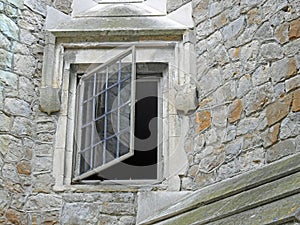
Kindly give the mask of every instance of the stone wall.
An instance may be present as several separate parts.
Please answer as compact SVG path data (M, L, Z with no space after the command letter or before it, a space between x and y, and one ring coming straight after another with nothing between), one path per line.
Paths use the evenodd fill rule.
M111 191L86 193L55 193L52 189L54 182L52 174L52 163L54 136L56 131L57 115L49 116L38 109L38 101L44 45L44 25L47 5L53 6L66 13L71 13L70 1L59 1L7 0L0 0L0 7L0 139L0 224L22 224L26 225L35 224L96 224L134 224L136 211L136 193L131 191L123 192L115 192Z
M197 112L190 117L191 128L185 144L185 149L188 155L190 167L182 179L182 190L192 190L255 169L300 151L299 141L300 125L300 101L300 78L299 74L300 60L300 9L298 0L265 0L261 1L251 0L193 0L193 15L196 26L195 31L196 35L197 75L194 79L199 91L199 106Z
M182 179L182 190L194 190L256 168L299 152L300 90L299 68L300 64L300 2L296 0L226 0L222 1L212 0L193 0L197 40L196 47L198 72L194 80L199 92L199 106L197 111L189 117L190 129L185 141L185 147L189 160L189 167ZM70 1L54 0L0 0L0 181L0 224L96 224L134 224L137 207L137 191L125 191L121 192L110 190L102 192L54 192L52 188L54 184L52 173L52 164L54 137L56 131L57 115L49 116L38 109L38 101L44 45L44 24L47 5L53 6L67 14L71 14ZM169 12L188 1L170 1Z

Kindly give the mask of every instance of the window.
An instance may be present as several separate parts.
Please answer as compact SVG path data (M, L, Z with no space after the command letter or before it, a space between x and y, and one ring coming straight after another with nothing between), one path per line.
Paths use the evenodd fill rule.
M76 97L77 113L76 118L74 147L75 151L74 182L89 180L157 180L159 176L160 160L161 150L159 146L160 135L158 131L160 124L160 107L159 88L161 73L150 74L144 71L136 71L137 65L135 61L135 47L131 47L105 63L82 75L79 79Z

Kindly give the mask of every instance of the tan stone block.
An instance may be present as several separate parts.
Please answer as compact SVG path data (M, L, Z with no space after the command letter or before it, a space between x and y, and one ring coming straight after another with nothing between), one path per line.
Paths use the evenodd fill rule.
M21 224L20 217L20 213L12 209L8 209L6 213L6 216L7 220L13 224L17 225Z
M292 100L290 96L286 96L282 101L277 101L272 104L269 105L266 109L266 114L268 126L270 126L274 124L287 116L289 112L289 110Z
M228 21L225 13L222 13L222 14L214 18L212 24L213 22L213 26L217 29L218 29L226 25Z
M260 24L261 22L261 16L260 16L261 14L258 8L255 8L251 10L247 13L248 19L248 23L251 25L256 24Z
M295 91L293 95L292 110L293 112L297 112L300 111L300 89L299 89Z
M238 99L236 100L230 105L229 110L228 121L231 123L233 123L240 119L243 108L242 100Z
M198 132L202 131L208 128L209 126L210 128L211 122L211 113L208 111L201 111L203 112L198 112L196 115L196 123L200 125L199 126L197 129Z
M26 162L22 162L17 165L17 170L19 174L30 175L31 173L31 167L30 163Z
M240 47L236 48L235 47L234 56L235 58L239 58L240 54Z
M209 103L213 101L213 98L211 97L207 97L209 98L206 98L199 103L199 106L200 108L205 106Z
M197 165L192 166L189 170L188 173L189 176L195 177L199 171L199 166Z
M282 25L278 27L275 31L275 37L279 40L281 44L286 43L288 40L288 33L289 25L287 24L282 24Z
M296 39L300 37L300 18L298 19L297 19L293 21L290 23L289 38L291 40Z
M288 64L287 72L286 76L287 78L292 77L292 76L297 74L297 67L296 62L294 58L290 58Z
M262 134L263 141L263 145L264 147L268 147L276 143L278 139L278 137L280 125L278 122L277 124L276 124L265 132L265 133Z

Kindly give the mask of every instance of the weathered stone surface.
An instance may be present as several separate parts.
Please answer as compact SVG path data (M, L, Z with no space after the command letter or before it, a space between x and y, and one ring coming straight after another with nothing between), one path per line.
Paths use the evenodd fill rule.
M134 218L136 217L130 216L122 216L119 220L119 225L128 225L135 224L136 219Z
M20 179L17 172L16 167L14 164L7 163L5 164L4 165L2 169L2 175L4 179L13 183L19 183Z
M17 89L17 85L18 77L16 74L9 72L1 70L0 71L0 82L6 85L7 86L9 86L6 88L13 89Z
M299 168L298 162L299 156L297 157L288 159L269 165L264 168L260 168L255 172L251 172L213 185L199 190L183 198L159 214L147 219L150 221L157 221L162 218L168 218L171 220L167 220L167 224L190 224L193 220L199 222L202 217L202 222L206 222L204 218L210 218L217 213L219 216L221 211L228 216L224 211L240 208L243 212L249 209L248 206L253 204L253 208L258 207L255 203L266 200L270 203L274 200L272 196L278 196L278 194L289 193L298 188L299 178L299 173L292 176L283 175L292 168L297 167ZM187 209L200 209L194 213L183 214L184 210ZM185 220L179 220L174 216L181 214ZM282 180L275 181L279 178L278 177L287 176ZM289 200L290 203L297 204L294 200ZM274 212L274 207L270 207L270 212ZM212 213L207 213L210 207ZM276 202L277 207L282 205ZM205 208L201 212L201 207ZM236 218L241 214L237 214L235 218ZM227 202L230 206L227 208ZM286 209L290 210L291 208L287 207ZM236 220L239 222L235 225L239 224L240 220ZM256 222L253 224L262 224ZM227 216L224 220L228 220Z
M270 75L270 67L267 65L263 65L261 66L255 70L255 71L252 75L252 81L254 86L256 86L260 85L269 81Z
M196 115L196 123L200 126L197 129L198 132L202 131L210 127L211 123L211 113L208 111L200 111L202 112L197 112Z
M30 54L29 47L28 47L25 45L18 42L13 42L12 49L12 50L15 54L17 53L25 55L29 55Z
M13 209L8 209L6 213L6 216L7 220L13 224L15 224L20 225L21 223L20 213Z
M125 203L111 203L105 202L102 206L101 212L107 214L124 215L135 215L135 209L134 205Z
M261 110L273 100L273 87L270 82L269 82L264 85L257 87L256 87L247 94L242 100L243 100L243 104L246 115L250 115L251 113L256 112Z
M203 171L209 172L217 167L224 162L225 158L224 148L222 147L216 148L212 148L214 147L210 146L206 148L199 154L200 159L201 158L199 166L202 172Z
M209 17L213 17L220 13L223 9L224 5L223 7L223 2L214 2L210 4L209 7Z
M249 92L252 88L251 76L248 74L240 78L238 85L237 92L237 96L240 98Z
M237 135L245 134L253 131L258 127L259 123L259 119L257 118L245 118L244 120L240 121L237 127Z
M241 100L239 99L235 100L229 107L229 111L228 120L230 123L233 123L239 120L241 116L241 114L243 110L243 104Z
M300 19L296 19L298 20L295 20L290 23L289 36L289 37L291 40L296 39L300 37Z
M266 159L268 163L273 162L279 159L292 154L295 153L296 149L294 141L290 140L284 140L272 146L271 148L267 149L266 155Z
M280 133L280 138L282 139L286 139L292 137L294 137L300 134L300 113L292 113L294 114L290 114L281 122Z
M6 98L4 104L4 109L6 113L13 115L20 116L29 117L31 113L30 105L26 102L22 100L13 98Z
M5 156L5 160L8 162L17 162L21 160L24 156L24 152L23 149L22 140L21 140L9 135L3 135L4 141L7 137L8 145L3 148L6 148L7 146L7 152Z
M222 12L221 14L212 19L212 23L214 27L218 29L224 27L228 22L227 16L226 12Z
M17 170L19 174L28 175L32 174L31 173L32 167L31 169L31 164L27 162L21 162L17 164Z
M18 40L19 29L17 25L15 24L13 20L10 19L10 18L3 14L0 14L0 22L1 20L0 27L0 31L8 37L14 39L14 40Z
M191 192L172 192L158 191L156 192L142 192L138 193L137 205L138 204L139 205L137 215L137 224L152 215L156 213L159 213L159 211L170 205L176 201L190 193Z
M9 50L10 45L10 41L1 33L0 34L0 40L1 40L0 44L0 48L2 48L8 50Z
M205 0L201 1L192 1L193 9L193 16L196 24L197 24L202 21L208 17L208 14L209 0Z
M241 47L240 56L240 60L244 67L247 71L255 69L255 68L257 57L259 53L260 45L259 41L253 41Z
M265 152L264 148L256 148L256 149L242 153L239 157L238 160L239 167L242 172L251 170L256 169L264 165L265 159Z
M300 89L296 90L293 94L292 110L293 112L297 112L300 111Z
M97 221L99 221L101 215L99 214L100 210L101 212L102 206L101 202L95 202L93 203L68 203L64 204L63 211L62 209L61 222L63 224L80 224L97 223Z
M235 37L242 32L245 25L245 18L241 16L236 20L232 22L226 26L221 30L221 32L225 40L229 40Z
M287 72L286 77L289 78L297 74L297 67L295 58L290 58L288 64L288 68Z
M277 101L269 105L266 109L266 114L268 125L270 126L279 121L285 117L286 117L289 112L289 108L291 103L291 98L288 97L282 101Z
M203 76L199 82L201 83L200 89L199 91L202 95L206 96L205 95L213 90L214 90L220 86L222 82L222 77L219 70L217 69L211 69L211 70L207 72L207 74Z
M30 78L31 77L33 76L36 69L36 61L34 57L26 55L15 54L14 57L14 71L19 74L23 75Z
M5 208L9 205L11 197L10 198L9 192L4 190L0 189L0 215L1 217L4 213Z
M12 64L13 54L3 49L0 49L0 68L5 68L3 69L11 68Z
M31 45L35 43L33 42L36 42L36 38L32 35L30 31L22 29L20 31L20 42L27 45Z
M276 43L269 43L267 44L263 44L261 47L261 55L267 60L281 59L283 56L283 51L280 45Z
M241 138L237 138L239 139L236 139L230 143L225 146L225 150L226 158L231 158L237 155L238 154L239 154L243 147L243 139Z
M224 102L231 101L236 98L236 83L234 82L227 82L227 83L218 88L211 96L213 101L213 104L221 104ZM203 104L204 102L200 103Z
M22 145L21 140L18 139L10 135L0 135L0 144L1 148L0 149L0 153L2 153L2 155L6 157L6 160L11 160L16 161L21 158L22 152Z
M258 8L254 8L250 10L247 13L248 19L247 21L250 25L261 24L262 18L260 17L262 17L260 13Z
M16 117L14 120L12 128L12 130L11 130L13 133L21 136L22 135L32 135L33 133L33 127L31 120L26 118L20 117Z
M268 40L273 39L273 29L270 23L268 22L266 22L260 26L256 32L254 38L258 39L259 40Z
M275 125L266 130L262 135L263 143L263 145L265 148L270 146L276 143L278 139L279 133L280 124L275 124Z
M223 138L222 139L222 143L225 143L231 141L236 138L236 126L232 125L233 126L229 126L226 128L226 132Z
M40 157L36 156L35 158L34 156L32 163L33 171L36 172L40 172L51 171L52 161L52 159L53 158L44 156Z
M273 83L278 83L278 82L283 80L286 78L287 78L293 74L295 74L296 70L295 63L292 63L292 58L290 61L288 58L284 58L284 59L272 63L270 70L270 75Z
M297 39L291 42L286 43L283 47L284 51L287 56L291 57L297 54L298 53L300 48L299 43L300 43L300 39Z
M54 180L50 173L47 173L43 174L39 174L34 176L33 181L33 186L32 188L33 192L40 193L50 193L54 184ZM83 197L82 195L82 199L83 201Z
M284 24L283 24L276 28L275 33L275 37L279 40L281 44L286 43L289 39L289 25L290 24L286 23Z
M176 93L175 100L175 106L177 110L179 113L183 113L186 115L195 111L197 107L197 97L196 90L197 92L195 85L194 87L190 85L185 85L187 86L181 86L179 91Z
M10 130L12 123L11 125L12 121L11 118L7 116L1 112L0 113L0 120L1 122L0 131L4 131L6 132Z
M32 102L36 97L36 92L35 87L31 80L25 77L22 77L22 75L19 79L19 97L28 102Z
M211 115L212 119L212 124L217 127L223 128L226 127L227 122L227 118L226 116L228 112L227 106L222 106L221 108L221 106L219 107L214 110L213 111Z
M285 81L286 91L288 92L297 88L300 87L300 76L297 76L293 77Z
M6 0L7 2L11 3L17 7L20 8L24 7L23 6L23 0Z
M62 197L57 195L51 194L39 194L35 196L30 196L24 206L24 210L27 210L39 212L53 210L60 210L62 206Z

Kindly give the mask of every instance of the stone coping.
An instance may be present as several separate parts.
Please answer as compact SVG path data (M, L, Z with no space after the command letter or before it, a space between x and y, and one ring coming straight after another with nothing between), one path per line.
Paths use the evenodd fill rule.
M162 224L180 224L175 221L185 222L185 224L192 224L197 221L197 224L204 224L211 221L215 221L228 216L245 211L276 200L287 197L300 192L300 154L298 154L272 164L267 165L257 170L249 172L204 188L194 192L181 199L176 203L171 206L164 209L158 214L151 216L139 224L153 224L163 220Z

